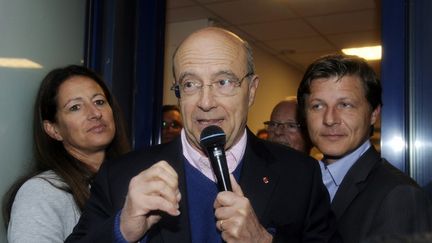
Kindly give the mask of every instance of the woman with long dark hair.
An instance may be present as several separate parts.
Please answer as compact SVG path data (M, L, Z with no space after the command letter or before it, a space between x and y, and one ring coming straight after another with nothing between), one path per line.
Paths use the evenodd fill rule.
M98 170L104 160L113 158L130 150L123 120L119 108L104 82L96 73L82 66L71 65L66 67L53 70L47 74L41 83L34 107L33 130L35 167L32 172L18 181L13 185L4 199L3 210L5 222L8 227L8 242L62 242L71 232L78 220L84 205L90 194L89 188L91 180Z

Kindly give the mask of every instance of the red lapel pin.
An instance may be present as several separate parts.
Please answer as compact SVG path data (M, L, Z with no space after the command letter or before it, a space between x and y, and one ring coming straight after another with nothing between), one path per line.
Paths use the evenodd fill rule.
M266 176L263 177L263 182L266 184L270 183L269 182L269 178Z

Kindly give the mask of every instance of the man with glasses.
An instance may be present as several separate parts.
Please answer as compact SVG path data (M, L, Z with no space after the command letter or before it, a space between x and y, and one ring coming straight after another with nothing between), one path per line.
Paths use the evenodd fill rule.
M310 141L308 137L306 129L300 125L298 117L297 97L291 96L280 102L274 107L269 121L264 122L267 128L268 134L268 140L274 142L282 144L303 152L309 154L311 147Z
M180 112L179 108L175 105L164 105L162 108L162 124L161 139L161 143L166 143L171 141L180 135L181 130L183 126Z
M259 80L254 71L252 52L248 44L236 35L223 29L211 27L196 31L185 39L175 53L173 59L175 80L173 89L178 98L184 125L180 138L166 144L135 152L115 161L108 161L101 169L92 186L92 194L79 222L68 242L109 242L113 240L117 242L257 242L327 242L334 231L330 224L329 198L321 179L319 167L316 161L302 153L257 138L246 127L248 110L253 104ZM232 191L218 192L216 180L205 152L200 145L201 131L211 125L220 126L226 135L226 159L231 177Z

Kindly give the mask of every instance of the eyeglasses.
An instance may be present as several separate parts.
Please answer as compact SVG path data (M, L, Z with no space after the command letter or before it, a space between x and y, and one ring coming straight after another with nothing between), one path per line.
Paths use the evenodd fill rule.
M190 96L194 95L204 88L204 86L208 86L212 88L215 96L232 96L236 94L236 88L240 86L244 79L254 74L255 73L251 72L246 74L243 78L239 79L232 75L226 74L219 77L214 81L209 84L204 84L199 80L191 78L186 78L173 85L170 90L174 90L177 98L184 96Z
M175 121L170 122L164 121L162 121L162 129L166 129L170 128L177 129L181 129L182 127L182 126L179 122Z
M268 121L264 122L264 123L267 127L268 130L275 130L279 128L283 129L284 131L293 132L297 132L299 129L301 125L299 123L293 122L284 122Z

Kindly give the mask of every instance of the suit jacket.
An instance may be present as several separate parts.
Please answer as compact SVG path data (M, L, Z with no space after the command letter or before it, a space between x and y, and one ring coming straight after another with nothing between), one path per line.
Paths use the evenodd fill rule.
M347 173L337 191L331 205L333 211L336 216L339 232L344 242L351 243L359 242L365 239L381 235L398 234L409 234L431 230L431 205L426 195L419 187L416 182L386 161L380 157L380 155L372 145L353 165Z
M336 229L328 225L331 218L331 212L328 194L322 182L320 169L318 163L311 158L292 149L256 138L249 130L239 183L245 195L250 201L261 224L269 230L275 232L274 242L325 242ZM147 234L149 242L191 242L188 212L193 209L188 208L184 169L181 140L177 139L173 142L152 147L148 149L130 153L117 160L104 163L95 179L91 189L91 196L75 229L66 242L111 242L113 238L114 217L123 206L128 189L129 182L131 178L160 160L166 160L177 172L179 176L179 187L182 197L180 204L180 215L176 217L165 215Z

